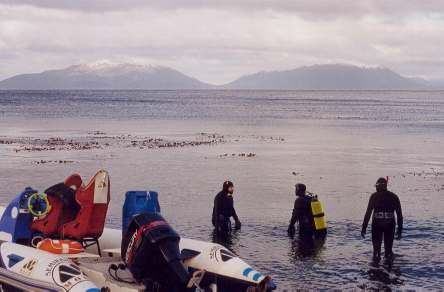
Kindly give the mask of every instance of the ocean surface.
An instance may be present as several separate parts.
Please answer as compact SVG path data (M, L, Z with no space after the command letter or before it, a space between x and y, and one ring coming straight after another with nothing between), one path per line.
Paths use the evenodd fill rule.
M120 227L124 193L128 190L146 189L158 191L163 214L182 236L205 240L213 240L210 218L214 197L225 180L230 179L235 183L235 205L243 226L224 244L257 269L272 276L281 291L292 291L296 289L343 289L442 290L444 285L444 92L440 91L0 91L0 139L12 143L0 142L0 203L4 204L29 185L42 191L77 171L86 181L100 168L110 171L112 200L108 217L108 226ZM373 192L376 178L389 176L389 188L400 196L405 220L404 239L395 242L395 261L391 267L370 266L372 251L369 229L365 240L360 238L360 229L369 196ZM178 141L190 141L203 133L225 137L223 142L193 146L152 148L127 147L117 143L105 148L81 149L25 150L20 144L32 143L49 138L76 139L94 139L94 133L115 137L148 137ZM294 183L305 183L310 191L318 194L325 207L329 228L327 241L308 243L289 238L286 232L294 199Z

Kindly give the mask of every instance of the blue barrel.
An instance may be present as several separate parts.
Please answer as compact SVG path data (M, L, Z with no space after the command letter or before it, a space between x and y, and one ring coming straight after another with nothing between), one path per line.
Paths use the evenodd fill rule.
M128 191L125 195L125 201L123 206L122 215L122 230L123 236L126 232L126 230L133 217L139 214L148 212L155 213L160 213L160 207L158 199L158 193L153 191Z

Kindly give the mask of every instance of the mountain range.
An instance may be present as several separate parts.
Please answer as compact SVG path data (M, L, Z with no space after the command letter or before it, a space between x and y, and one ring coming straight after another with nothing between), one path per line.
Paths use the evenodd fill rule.
M427 86L426 81L404 77L387 68L381 67L362 67L340 64L326 64L301 67L296 69L283 71L266 71L244 76L226 85L227 88L240 89L277 89L290 90L294 89L319 90L352 90L379 89L383 90L390 89L408 89L423 88Z
M173 69L166 67L128 64L90 63L92 64L86 64L74 65L64 69L56 70L50 70L39 73L17 75L0 82L0 89L205 89L212 86L202 82Z
M387 68L381 67L361 67L344 64L328 64L307 66L285 71L265 71L243 76L225 85L214 85L206 83L168 67L131 64L91 63L71 66L63 69L46 71L32 74L22 74L0 81L0 89L21 89L25 90L38 89L157 89L233 89L284 90L377 90L400 89L433 89L444 84L437 81L432 82L422 79L405 77Z

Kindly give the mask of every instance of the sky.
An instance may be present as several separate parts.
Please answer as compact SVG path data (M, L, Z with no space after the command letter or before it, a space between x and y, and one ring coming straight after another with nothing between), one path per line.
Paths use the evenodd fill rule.
M260 71L285 70L307 65L329 63L347 63L362 66L385 66L405 76L432 79L444 79L444 1L437 0L237 0L70 0L0 0L0 80L17 74L39 72L49 69L63 68L71 65L105 60L117 63L135 63L168 66L206 82L221 84L231 81L242 75Z

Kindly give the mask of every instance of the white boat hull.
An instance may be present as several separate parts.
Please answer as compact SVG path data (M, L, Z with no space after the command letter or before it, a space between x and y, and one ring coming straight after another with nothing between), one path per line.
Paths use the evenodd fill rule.
M74 265L71 260L33 248L9 242L0 242L0 283L14 287L19 287L27 291L53 291L86 292L96 292L100 291L92 282L87 279L78 266Z
M181 238L179 246L182 253L187 253L192 255L184 258L184 263L190 270L197 271L204 271L213 275L220 279L222 278L227 279L233 282L238 282L247 285L255 286L264 280L265 276L255 270L240 258L229 251L221 245L209 242L200 241L186 238ZM113 257L116 262L120 262L120 251L121 247L122 231L117 229L105 228L103 233L99 240L100 245L103 257ZM88 275L95 276L94 282L97 286L102 287L104 283L110 285L111 282L107 270L103 268L97 269L82 263L81 258L98 258L97 246L92 246L87 248L86 252L75 257L79 259L79 266L84 272L88 271ZM40 250L38 253L35 249L19 245L20 247L28 249L34 252L34 257L38 258L42 257L42 262L51 262L56 259L47 260L47 255L42 255ZM10 234L5 234L0 232L0 240L10 241ZM115 291L138 291L138 287L134 290L135 285L129 285L131 290L120 289ZM4 208L0 206L0 218L4 211ZM96 259L97 263L104 261L101 259ZM32 252L23 252L31 256ZM83 290L68 290L71 291L85 291ZM54 255L47 254L54 257L61 258ZM63 260L68 261L67 256ZM34 274L40 275L38 271ZM14 245L18 244L8 243Z

